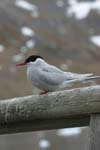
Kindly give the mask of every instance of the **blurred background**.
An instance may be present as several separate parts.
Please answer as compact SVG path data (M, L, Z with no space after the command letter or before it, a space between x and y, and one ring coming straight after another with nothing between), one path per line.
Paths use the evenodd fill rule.
M99 70L100 62L100 0L0 0L0 65L0 99L2 99L31 95L34 90L34 94L39 92L33 88L30 82L26 78L26 68L24 67L16 68L16 64L23 61L29 56L33 54L37 54L40 55L46 59L48 63L54 64L65 71L69 71L81 73L93 73L96 75L100 75L100 68ZM49 131L44 131L19 134L6 135L0 136L0 149L3 150L61 150L86 150L88 143L88 127L83 128L62 129ZM97 82L94 84L98 84Z

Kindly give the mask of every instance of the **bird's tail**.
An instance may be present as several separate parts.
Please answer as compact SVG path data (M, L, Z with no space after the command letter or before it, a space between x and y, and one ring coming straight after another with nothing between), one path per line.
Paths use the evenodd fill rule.
M68 82L72 83L79 82L85 83L84 82L86 83L91 81L94 80L100 79L100 76L84 76L82 77L81 77L77 79L75 79L71 81Z
M99 81L100 77L100 76L91 76L85 75L87 76L82 76L79 78L74 79L66 81L67 82L64 82L62 86L58 88L60 89L64 89L68 87L71 87L73 84L81 82L82 83L86 83L93 82L93 81L98 79Z
M100 76L89 76L85 77L82 77L77 80L80 82L85 82L83 81L88 82L94 80L100 79Z

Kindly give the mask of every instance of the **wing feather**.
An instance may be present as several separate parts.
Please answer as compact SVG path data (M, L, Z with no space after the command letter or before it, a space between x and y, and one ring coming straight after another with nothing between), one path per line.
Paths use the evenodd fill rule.
M48 85L53 85L57 86L61 84L65 81L69 81L83 77L90 76L93 74L80 74L68 72L65 72L61 70L55 66L46 64L47 65L42 66L41 68L40 75L39 73L41 81L44 83Z
M40 77L41 81L45 82L50 85L58 85L62 83L65 79L65 76L63 71L58 68L54 66L49 66L47 67L48 66L41 68L40 75Z

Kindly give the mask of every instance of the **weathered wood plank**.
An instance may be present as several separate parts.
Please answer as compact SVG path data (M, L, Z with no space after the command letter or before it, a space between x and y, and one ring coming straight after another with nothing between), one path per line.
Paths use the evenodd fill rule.
M90 86L92 87L81 88L63 91L59 92L55 92L44 95L36 95L17 98L10 99L6 100L1 100L0 103L0 134L7 133L12 133L21 132L32 131L50 129L61 128L65 127L82 126L89 125L90 114L92 113L96 113L100 112L100 86Z
M92 116L91 114L90 127L90 141L89 150L100 150L100 114L93 114Z

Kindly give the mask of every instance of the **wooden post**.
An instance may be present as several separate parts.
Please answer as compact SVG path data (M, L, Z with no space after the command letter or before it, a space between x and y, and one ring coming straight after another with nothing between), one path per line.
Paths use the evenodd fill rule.
M92 116L91 114L90 125L90 141L89 150L100 150L100 114L93 114Z

